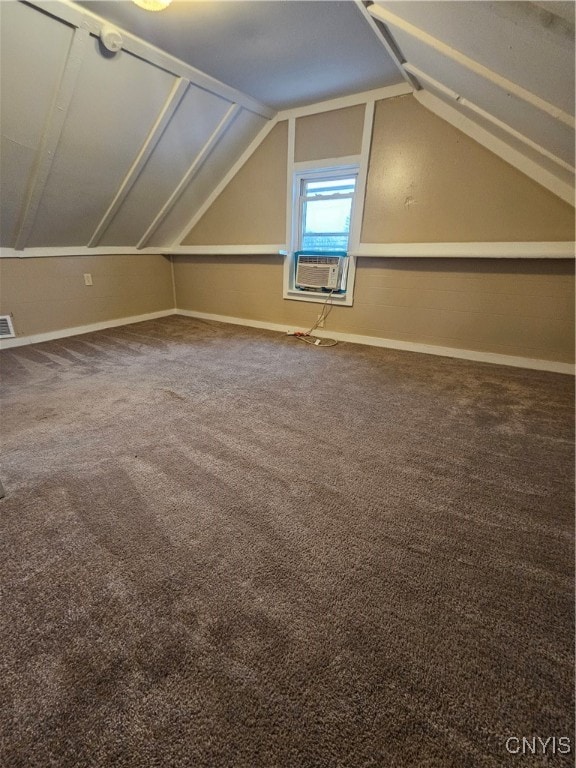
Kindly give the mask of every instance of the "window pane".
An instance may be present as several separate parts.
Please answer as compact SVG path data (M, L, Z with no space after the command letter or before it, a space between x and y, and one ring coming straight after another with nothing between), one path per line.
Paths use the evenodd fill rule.
M301 250L328 251L347 251L349 238L348 234L342 235L310 234L303 235Z
M346 186L353 190L355 185L355 177L351 177L347 178L342 178L319 181L313 181L309 180L305 182L308 189L325 189L332 186Z
M300 209L301 213L299 246L300 250L317 251L348 251L351 212L356 183L356 174L344 175L328 178L319 176L302 179L300 183Z
M305 196L327 195L336 194L353 194L355 187L355 177L350 178L336 179L321 181L306 181L303 190Z
M312 233L334 233L345 234L349 233L350 223L351 198L344 199L322 200L323 199L306 201L303 207L304 220L303 225L303 236Z

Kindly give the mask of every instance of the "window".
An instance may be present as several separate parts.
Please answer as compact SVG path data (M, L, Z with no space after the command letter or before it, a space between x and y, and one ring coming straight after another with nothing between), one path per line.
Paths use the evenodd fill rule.
M351 305L351 288L354 276L353 261L348 255L350 235L358 173L358 165L347 165L339 167L323 167L296 171L293 180L291 249L286 263L285 276L285 298L298 298L309 301L324 301L328 293L339 303ZM322 268L327 256L330 262L330 280L328 265ZM334 270L337 274L337 288L334 288ZM316 287L317 281L327 287ZM326 271L326 280L321 276ZM316 271L316 278L311 274Z
M300 220L298 250L329 251L347 251L349 235L352 204L356 181L356 174L344 177L325 179L301 178L299 202Z

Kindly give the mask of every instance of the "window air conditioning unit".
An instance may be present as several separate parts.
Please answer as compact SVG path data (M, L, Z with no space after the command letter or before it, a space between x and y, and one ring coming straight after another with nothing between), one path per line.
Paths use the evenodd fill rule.
M337 254L316 254L296 252L296 275L295 284L296 288L305 289L339 291L342 287L344 272L345 253Z

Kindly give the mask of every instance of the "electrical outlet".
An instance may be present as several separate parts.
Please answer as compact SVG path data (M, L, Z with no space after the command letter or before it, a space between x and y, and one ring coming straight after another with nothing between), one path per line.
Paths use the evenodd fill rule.
M325 326L325 319L320 319L322 318L322 314L320 312L317 317L318 322L319 321L317 325L318 328L324 328Z
M93 285L92 276L90 273L84 273L84 282L86 286L91 286Z

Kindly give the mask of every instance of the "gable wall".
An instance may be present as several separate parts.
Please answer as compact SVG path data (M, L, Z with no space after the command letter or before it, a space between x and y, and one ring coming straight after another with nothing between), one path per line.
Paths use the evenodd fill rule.
M475 242L570 241L574 239L574 208L422 106L411 95L396 99L377 102L362 235L362 242Z
M401 258L358 258L353 307L334 307L325 330L405 342L565 362L574 360L574 262L557 259ZM574 238L574 209L406 96L377 103L362 231L362 243L568 241ZM282 299L282 256L174 256L177 308L189 311L308 328L316 320L318 305ZM228 243L253 244L285 241L285 220L287 144L281 123L276 129L275 149L282 155L270 164L265 146L245 164L245 176L238 181L238 175L186 239L185 243L217 245L219 221ZM340 111L296 120L296 144L299 159L315 159L335 141L345 155L359 150L358 128L349 111ZM247 178L260 179L262 189L278 195L266 201L267 210L274 209L274 225L262 232L263 223L246 202ZM238 206L251 213L236 232L226 226ZM315 124L318 133L298 143L298 134Z

